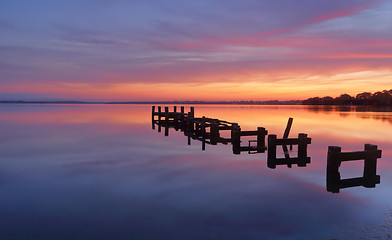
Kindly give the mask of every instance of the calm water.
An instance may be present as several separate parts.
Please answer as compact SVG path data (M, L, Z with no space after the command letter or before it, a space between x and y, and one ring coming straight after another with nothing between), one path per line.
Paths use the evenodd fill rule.
M384 109L375 110L349 107L341 108L324 108L297 106L195 106L195 115L211 117L239 123L243 130L255 130L259 126L265 127L270 133L282 137L288 117L294 118L290 137L296 137L298 133L306 133L313 139L307 150L312 162L304 168L282 166L272 169L267 167L267 153L233 155L231 145L206 146L206 151L201 151L201 142L193 140L189 146L183 132L170 130L168 137L151 127L151 105L0 105L0 239L218 239L354 239L378 236L386 237L388 233L376 229L390 219L385 215L392 202L392 136L392 113ZM377 174L381 175L381 183L374 188L358 187L343 189L338 193L331 193L326 191L326 169L327 147L334 145L341 146L343 151L363 150L364 143L376 144L384 152L378 162ZM341 169L342 178L362 176L363 161L343 163Z

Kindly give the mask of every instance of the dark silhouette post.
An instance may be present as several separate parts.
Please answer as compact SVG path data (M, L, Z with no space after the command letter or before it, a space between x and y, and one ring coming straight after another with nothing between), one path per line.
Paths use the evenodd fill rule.
M287 139L289 135L291 128L293 120L294 119L290 117L288 120L288 122L286 126L286 128L284 132L283 139ZM292 150L292 144L290 144L290 150Z
M341 164L341 162L339 158L341 151L341 147L337 146L329 146L328 148L327 161L327 191L334 192L339 192L339 187L340 177L339 168Z
M268 149L267 166L270 168L275 169L276 167L276 161L275 163L276 157L276 145L277 135L273 134L269 135L268 136Z
M299 161L298 166L300 166L305 167L306 165L307 153L307 144L308 146L307 134L303 133L299 133L298 136L299 141L298 146L298 157Z
M259 153L264 152L265 148L265 137L267 134L267 133L266 129L262 127L258 127L257 132L257 152Z
M200 127L201 134L204 136L206 131L205 132L206 117L204 116L202 116Z
M363 176L365 181L364 182L364 186L370 188L375 186L377 178L376 172L377 166L377 157L374 153L373 155L369 155L365 157L364 162L364 167ZM377 145L365 144L364 149L366 151L377 151Z
M240 154L240 144L241 128L240 128L237 123L236 125L233 125L232 132L232 137L233 153L236 154Z
M162 116L161 111L161 106L158 106L158 122L161 123L161 114Z
M155 127L155 114L156 116L155 110L155 106L152 106L152 128L154 131Z
M181 106L181 112L183 115L184 111L184 106Z
M177 106L174 106L173 108L173 112L176 113L177 111Z
M219 124L215 122L213 124L212 122L210 126L210 130L211 144L213 145L217 145L217 143L219 139L220 136L219 131Z
M167 125L169 121L169 108L167 107L165 107L165 124Z

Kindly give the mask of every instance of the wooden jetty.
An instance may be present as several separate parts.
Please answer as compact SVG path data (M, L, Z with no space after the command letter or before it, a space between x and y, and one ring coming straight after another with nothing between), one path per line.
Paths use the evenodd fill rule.
M338 193L340 189L352 187L361 186L368 188L373 188L380 183L380 176L376 174L377 166L377 159L382 157L382 151L377 148L377 145L365 144L364 147L364 151L345 152L341 152L341 147L337 146L328 146L327 167L327 191L335 193ZM358 160L364 160L364 168L362 177L345 179L341 179L339 168L342 162L349 161L356 161Z
M311 138L307 138L307 134L303 133L299 133L297 138L287 138L278 139L276 134L268 135L268 150L267 167L274 169L278 165L286 165L290 168L292 164L297 164L298 167L306 167L306 163L310 163L310 157L307 156L307 145L311 143ZM293 145L298 145L298 153L297 157L290 157L286 151L288 145L292 146ZM281 146L285 151L285 158L277 158L277 146ZM284 137L289 135L285 133Z
M190 111L186 113L184 106L180 106L181 111L177 111L177 106L173 106L173 111L169 111L169 107L164 107L164 111L162 111L162 107L158 106L159 107L152 106L152 128L155 129L155 125L159 126L157 131L161 132L161 127L165 127L165 136L169 136L169 128L173 128L177 131L180 130L184 132L184 135L188 137L188 144L190 145L190 139L201 141L203 151L205 148L205 144L216 145L219 143L226 144L231 143L233 147L233 154L240 154L241 152L256 153L260 153L265 152L266 148L265 141L268 132L264 127L259 127L254 131L243 131L238 124L214 118L210 118L203 116L200 118L195 117L194 107L190 107ZM241 145L241 136L253 136L257 139L248 141L248 145ZM221 136L222 131L230 131L230 138L225 138Z

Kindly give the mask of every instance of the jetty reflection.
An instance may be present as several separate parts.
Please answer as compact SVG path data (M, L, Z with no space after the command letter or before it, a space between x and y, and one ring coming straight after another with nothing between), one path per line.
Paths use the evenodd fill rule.
M327 191L335 193L339 193L340 189L361 186L368 188L373 188L380 183L380 176L376 174L377 166L377 159L381 157L382 150L377 149L377 145L365 144L364 151L348 152L341 152L341 148L337 146L329 146L328 150L327 165ZM363 176L355 178L341 179L339 168L342 162L347 161L354 161L356 160L364 160L364 165Z

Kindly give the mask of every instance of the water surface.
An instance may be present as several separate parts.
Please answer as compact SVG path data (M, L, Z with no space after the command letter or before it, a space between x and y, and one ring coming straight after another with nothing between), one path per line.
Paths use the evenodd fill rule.
M171 129L167 137L151 127L151 105L0 105L0 221L0 239L333 239L347 239L385 234L373 230L382 225L392 200L391 182L392 114L388 109L376 109L347 107L265 106L195 105L195 116L206 116L239 123L243 130L254 130L262 125L271 133L282 137L288 117L295 118L289 137L295 137L300 133L306 133L313 139L307 150L312 162L304 168L279 166L274 170L267 167L267 153L233 155L231 145L206 146L205 152L201 150L201 142L192 140L189 146L183 132ZM335 194L326 191L326 163L328 146L341 146L343 151L363 150L365 143L376 144L384 152L379 160L377 174L381 175L381 183L374 188L357 187L344 189ZM342 178L362 176L363 161L343 163L341 169ZM295 149L289 154L296 155Z

